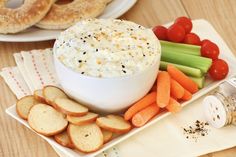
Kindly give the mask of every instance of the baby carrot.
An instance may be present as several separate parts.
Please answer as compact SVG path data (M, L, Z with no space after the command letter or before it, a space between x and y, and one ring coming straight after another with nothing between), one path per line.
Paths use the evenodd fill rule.
M181 104L174 99L175 98L170 98L170 99L169 103L166 107L167 110L173 113L176 113L180 111L181 109Z
M167 69L168 72L172 78L178 82L181 86L189 91L189 92L194 93L198 91L198 85L182 72L172 65L168 64Z
M168 104L170 97L170 76L166 71L162 71L161 73L160 71L157 77L157 93L156 102L158 106L162 108L168 105Z
M185 89L176 81L173 79L171 79L170 93L172 93L170 95L175 98L179 99L183 97Z
M188 91L185 89L183 97L181 99L186 101L191 99L192 98L192 94Z
M124 119L126 120L130 120L133 116L135 114L141 110L145 108L150 105L156 101L156 94L157 96L156 92L152 92L148 94L138 101L127 110L124 115Z
M159 105L158 107L156 103L152 103L154 104L150 105L137 113L132 117L132 124L136 127L140 127L147 123L149 120L157 114L158 114L159 110L160 110Z

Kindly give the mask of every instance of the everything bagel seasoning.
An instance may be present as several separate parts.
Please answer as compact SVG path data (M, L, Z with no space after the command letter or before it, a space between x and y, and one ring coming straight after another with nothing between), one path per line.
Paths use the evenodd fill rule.
M193 124L183 128L183 132L186 138L187 139L194 140L196 143L200 137L202 137L207 136L209 131L210 131L208 127L209 126L208 122L204 122L199 120L196 120Z

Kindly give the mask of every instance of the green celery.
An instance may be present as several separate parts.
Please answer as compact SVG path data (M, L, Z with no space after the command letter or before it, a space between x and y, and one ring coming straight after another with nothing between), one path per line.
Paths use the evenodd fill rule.
M204 73L208 73L207 72L210 67L212 63L212 60L208 58L192 55L180 53L172 51L168 51L170 52L162 52L161 55L161 61L164 61L177 64L183 65L199 69Z
M198 86L199 89L200 87L200 89L204 87L205 79L205 77L204 76L199 78L189 76L189 78L193 80Z
M201 56L201 52L200 51L201 47L199 46L187 44L177 43L165 41L160 41L161 45L161 50L163 53L173 51L177 53L181 53L188 54L192 55Z
M169 64L174 66L187 75L195 77L202 77L203 75L203 74L200 69L198 69L190 67L177 64L167 62L161 61L160 64L160 68L161 70L165 70L167 69L167 65Z

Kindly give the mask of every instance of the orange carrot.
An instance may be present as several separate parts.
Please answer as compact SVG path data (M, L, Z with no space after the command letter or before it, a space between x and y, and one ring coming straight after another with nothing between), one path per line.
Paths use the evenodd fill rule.
M166 107L167 110L173 113L176 113L180 111L181 109L181 104L174 99L175 98L170 98L170 99L169 103Z
M173 79L171 79L170 93L172 93L170 95L175 98L179 99L183 97L185 89L176 81Z
M157 79L157 93L156 102L158 106L162 108L168 105L170 97L170 75L165 71L161 71L163 72L159 72Z
M138 101L127 110L124 115L124 119L126 120L130 120L133 116L135 114L141 110L145 108L150 105L156 101L156 94L157 96L156 92L152 92L148 94Z
M150 105L137 113L132 117L132 124L136 127L140 127L147 123L147 122L157 114L158 114L159 110L160 110L159 105L158 107L156 103L152 103L154 104Z
M185 89L183 97L181 99L186 101L191 99L192 98L192 94L187 90Z
M194 93L198 91L198 85L182 72L172 65L168 64L167 69L168 72L172 78L178 82L181 86L189 91L189 92Z

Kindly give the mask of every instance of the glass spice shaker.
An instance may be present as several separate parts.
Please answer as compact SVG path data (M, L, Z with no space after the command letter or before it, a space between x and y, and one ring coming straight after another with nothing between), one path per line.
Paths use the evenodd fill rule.
M236 125L236 77L234 77L220 84L219 88L212 93L211 95L205 97L203 101L204 114L209 124L216 128L219 128L232 124Z

